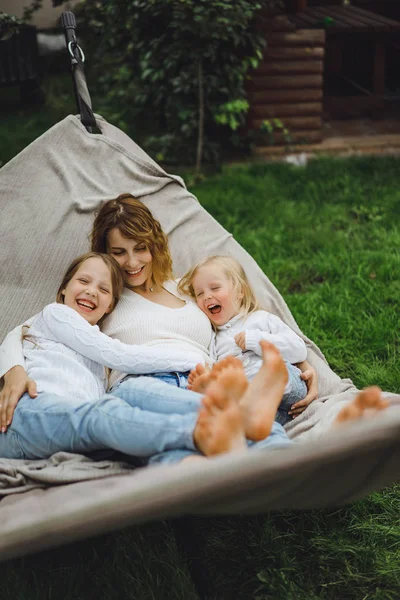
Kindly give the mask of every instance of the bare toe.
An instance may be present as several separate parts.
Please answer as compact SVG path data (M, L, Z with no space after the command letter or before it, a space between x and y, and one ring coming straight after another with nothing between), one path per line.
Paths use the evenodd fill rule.
M238 387L235 369L225 369L220 378L210 385L202 401L203 405L195 428L194 439L197 446L205 455L209 456L229 452L235 450L242 450L246 448L246 441L242 421L241 412L236 397Z
M208 389L209 393L213 393L220 397L220 391L219 391L222 385L224 389L224 398L227 394L230 399L239 402L248 386L248 381L242 368L242 364L239 360L240 364L239 370L234 363L228 366L220 373L219 377L214 379L210 384Z
M377 411L383 410L389 406L389 402L383 399L381 389L377 386L371 386L358 393L356 397L339 412L335 420L335 423L341 423L358 420L365 417L370 417L375 415Z
M353 402L356 404L362 409L375 409L380 410L388 406L388 402L383 399L382 394L382 390L377 386L371 386L366 388L359 393Z

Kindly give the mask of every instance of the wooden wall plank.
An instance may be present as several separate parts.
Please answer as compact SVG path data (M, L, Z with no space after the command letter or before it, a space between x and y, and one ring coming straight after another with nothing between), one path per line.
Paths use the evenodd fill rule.
M251 107L250 118L254 119L261 118L267 119L272 118L279 118L291 116L300 116L321 115L323 110L322 102L316 102L314 103L277 104L256 105Z
M322 88L322 75L294 75L270 76L256 75L256 74L252 76L252 85L253 89L259 91L269 89L294 89L317 88Z
M266 60L257 67L257 74L268 74L272 75L287 74L322 74L324 65L323 60L284 61L270 61Z
M287 47L294 46L292 47L301 46L312 46L310 47L318 46L325 47L325 40L326 34L324 29L302 29L292 33L272 33L267 36L267 43L268 47L272 47L283 46Z
M314 116L308 117L297 116L295 117L285 117L281 119L284 126L289 129L290 132L298 130L316 130L321 128L322 124L322 120L320 116ZM250 119L250 126L256 130L260 129L265 119Z
M324 47L301 46L297 47L287 47L284 46L280 47L267 47L264 53L265 60L308 60L312 59L323 60L325 52Z
M272 89L249 92L249 103L252 105L274 103L274 102L281 103L294 103L322 101L323 97L323 91L321 86L320 88L300 89Z

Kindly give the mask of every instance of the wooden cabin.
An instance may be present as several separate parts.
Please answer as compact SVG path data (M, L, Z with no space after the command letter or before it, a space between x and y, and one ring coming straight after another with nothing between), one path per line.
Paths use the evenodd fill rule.
M361 7L375 4L370 0L353 0L351 4L333 0L287 0L287 12L272 19L260 13L258 26L265 34L267 45L263 60L252 75L248 88L250 108L248 126L257 131L273 128L273 134L260 135L261 143L286 144L315 144L323 139L323 120L328 115L334 118L348 118L364 114L379 115L384 107L386 54L390 44L400 39L400 21ZM379 0L381 8L387 0Z

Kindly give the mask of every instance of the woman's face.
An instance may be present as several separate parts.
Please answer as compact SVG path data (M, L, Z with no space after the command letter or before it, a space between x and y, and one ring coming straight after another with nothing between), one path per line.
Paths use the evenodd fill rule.
M147 282L151 283L152 271L152 257L151 253L145 244L123 236L118 228L112 228L108 236L108 245L107 252L117 261L121 268L125 285L130 288L142 286Z

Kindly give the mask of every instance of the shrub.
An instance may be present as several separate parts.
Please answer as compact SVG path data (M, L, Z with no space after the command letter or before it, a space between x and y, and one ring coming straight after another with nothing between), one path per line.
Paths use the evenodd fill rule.
M152 146L161 132L158 159L194 160L196 155L198 168L203 154L206 160L214 160L229 140L229 134L244 123L248 107L244 86L249 68L255 68L262 56L264 37L256 29L256 12L263 8L276 9L279 2L275 0L84 0L77 9L79 24L91 37L97 50L95 54L102 73L99 79L106 98L108 115L123 129L128 122L140 122L145 135L150 136Z

